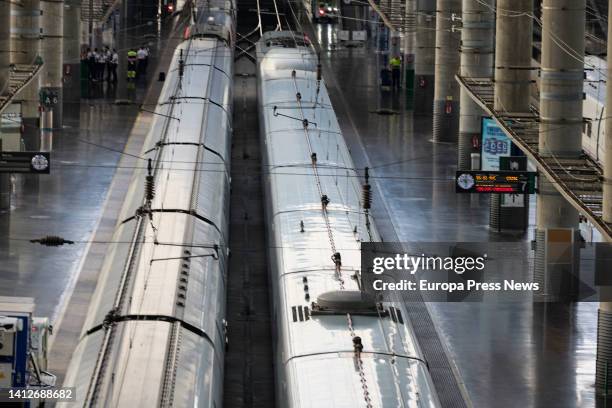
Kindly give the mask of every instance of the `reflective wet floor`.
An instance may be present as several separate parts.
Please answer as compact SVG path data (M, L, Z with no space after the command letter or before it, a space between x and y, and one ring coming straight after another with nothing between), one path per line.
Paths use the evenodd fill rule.
M153 75L152 68L148 73L148 79L142 78L135 84L126 84L120 63L119 82L115 85L82 81L75 75L67 84L65 90L63 129L54 131L50 174L40 176L12 175L13 189L11 210L0 213L0 296L27 296L36 298L35 314L56 320L61 309L75 284L87 244L96 228L117 164L139 111L138 103L142 101ZM150 66L154 66L158 51L164 43L161 27L148 26L139 30L150 34L147 41L152 50ZM56 235L76 243L59 247L45 247L28 242L49 235ZM121 60L126 52L125 46L141 46L143 39L132 34L119 38L118 50ZM120 105L115 102L119 100L124 102Z
M456 147L449 144L435 144L431 142L432 117L415 117L406 109L404 92L382 92L378 86L379 58L371 44L355 48L343 48L337 41L337 28L332 25L317 25L314 32L321 43L325 78L342 127L358 167L369 165L373 170L377 195L373 204L385 241L460 242L531 240L533 236L535 197L531 200L530 232L525 233L501 234L489 228L489 210L488 197L455 194L453 178L456 168ZM594 389L597 303L582 303L574 305L518 303L505 304L455 303L428 303L428 309L474 407L595 407ZM394 112L382 115L376 112L381 109Z

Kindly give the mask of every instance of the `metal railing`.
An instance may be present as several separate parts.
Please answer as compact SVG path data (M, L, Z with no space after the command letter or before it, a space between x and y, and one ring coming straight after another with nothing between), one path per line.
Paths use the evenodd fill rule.
M0 95L0 114L6 108L7 108L18 93L30 83L37 76L43 64L24 65L26 64L16 64L11 66L9 74L9 78L8 89L4 93Z
M574 207L592 223L608 240L612 240L612 224L605 222L602 217L603 203L603 172L601 167L586 154L576 158L562 158L551 155L544 156L539 153L539 133L540 117L538 107L532 104L530 113L511 113L494 110L494 85L491 78L471 78L456 76L456 79L478 105L493 118L505 133L537 166L539 170L569 202Z

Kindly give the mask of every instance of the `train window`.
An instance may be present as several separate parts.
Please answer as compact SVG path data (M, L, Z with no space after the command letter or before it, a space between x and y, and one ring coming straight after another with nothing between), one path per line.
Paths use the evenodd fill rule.
M592 122L588 122L587 125L587 134L589 138L592 137Z
M390 314L391 319L395 322L397 322L397 318L395 312L395 308L393 307L391 307L389 308Z
M403 318L400 310L394 307L390 307L389 310L389 314L392 320L397 323L404 324Z
M583 122L583 132L586 136L590 138L592 135L592 122L590 121L587 121Z
M397 319L400 324L404 324L403 318L401 312L401 310L400 309L396 309L396 311Z

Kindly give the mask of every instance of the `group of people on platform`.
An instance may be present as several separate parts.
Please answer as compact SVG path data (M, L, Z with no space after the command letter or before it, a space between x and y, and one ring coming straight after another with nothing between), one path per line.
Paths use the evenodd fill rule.
M108 81L108 83L117 83L117 69L119 62L119 56L116 49L110 49L107 45L103 49L93 48L95 49L88 48L82 58L87 65L88 71L88 79L93 82L99 82ZM141 46L138 50L130 49L127 54L127 77L128 81L135 81L138 77L146 75L149 55L149 49L145 46Z
M117 68L119 61L119 57L117 52L114 48L112 51L108 47L104 47L101 51L96 47L92 52L91 48L87 48L84 58L88 68L88 77L91 82L101 82L106 80L110 83L117 83Z

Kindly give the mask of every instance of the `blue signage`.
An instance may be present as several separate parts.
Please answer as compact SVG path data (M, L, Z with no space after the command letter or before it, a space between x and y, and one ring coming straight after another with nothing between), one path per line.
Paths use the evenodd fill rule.
M481 170L488 171L500 171L500 157L511 156L511 152L512 142L500 127L496 123L493 119L485 117L486 118L482 118L482 129Z

